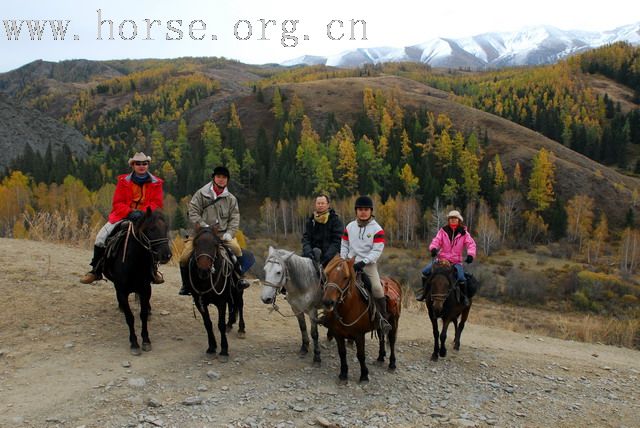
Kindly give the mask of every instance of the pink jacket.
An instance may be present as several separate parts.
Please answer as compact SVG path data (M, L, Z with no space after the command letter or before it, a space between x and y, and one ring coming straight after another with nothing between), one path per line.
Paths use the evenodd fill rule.
M462 256L463 250L466 246L467 254L475 258L476 256L476 244L474 240L471 236L466 227L458 228L452 242L449 237L451 229L448 225L440 229L432 241L428 250L439 249L438 258L447 260L452 263L457 264L461 264L463 259Z

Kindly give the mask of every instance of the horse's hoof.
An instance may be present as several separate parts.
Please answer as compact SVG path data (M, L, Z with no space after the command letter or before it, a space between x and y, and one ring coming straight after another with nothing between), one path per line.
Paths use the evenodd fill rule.
M447 353L446 349L444 350L440 350L439 356L444 358L445 356L446 358Z
M152 346L150 342L146 342L142 344L142 351L148 352L152 350Z
M437 362L438 360L438 356L435 352L434 355L433 353L430 359L431 359L431 361Z
M390 363L388 367L388 370L392 372L395 371L396 367L395 363Z
M384 358L378 358L375 362L376 365L380 366L384 365Z
M319 361L313 361L312 366L315 368L320 368L321 366L321 362Z
M140 356L142 352L141 351L140 347L132 347L131 350L131 354L135 356Z
M301 358L305 358L308 353L308 349L301 348L298 353L298 356Z
M346 378L344 379L340 378L339 377L336 383L338 384L336 385L342 386L346 386L348 383L348 379Z
M458 344L454 345L453 349L456 351L459 351L460 347L460 346L461 345Z
M211 351L213 352L207 351L205 355L207 359L212 360L216 359L217 357L216 351L215 350Z
M359 379L359 383L362 384L368 384L369 380L368 376L364 377L362 377Z
M237 333L237 337L241 339L245 339L246 337L246 332L244 331L238 331Z
M232 325L227 325L226 328L226 332L228 333L232 331L233 327Z
M218 358L221 363L227 363L229 360L229 356L227 355L219 355L219 358Z

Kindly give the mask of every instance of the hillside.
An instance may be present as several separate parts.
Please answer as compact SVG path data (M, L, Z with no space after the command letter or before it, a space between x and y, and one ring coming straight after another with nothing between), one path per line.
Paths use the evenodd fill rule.
M285 94L296 94L302 99L306 113L320 130L328 112L334 112L338 123L352 123L362 108L362 94L365 87L377 89L394 94L403 106L415 109L422 107L437 114L444 113L448 115L457 128L465 132L475 131L479 133L487 131L490 143L486 149L489 157L499 153L509 172L513 170L515 163L519 161L528 175L529 162L541 147L554 152L556 156L557 176L556 191L562 197L567 198L577 193L594 196L599 207L621 207L608 213L614 222L621 222L630 203L632 190L640 188L640 179L621 174L529 129L498 117L458 103L449 94L411 80L393 76L384 76L371 78L347 78L278 85ZM247 96L236 101L241 122L245 125L244 131L250 140L261 126L268 130L273 125L273 114L252 96ZM216 117L222 122L227 111L221 110Z
M490 320L478 322L480 312L499 309L482 301L474 302L458 353L449 348L449 354L435 363L429 360L433 342L424 307L403 307L397 344L398 368L392 373L374 363L377 340L367 337L366 349L371 382L359 385L354 349L349 347L350 382L345 386L336 385L339 362L334 342L325 342L325 329L321 327L322 367L311 366L311 356L297 357L300 338L296 321L271 312L259 299L260 287L255 283L245 293L246 340L229 334L229 362L205 358L206 335L200 317L195 317L191 299L177 296L179 272L175 266L163 267L167 283L153 287L152 314L149 327L153 350L136 358L129 353L126 323L117 308L113 287L109 282L87 287L77 282L90 257L90 251L43 242L0 239L0 293L11 303L0 314L2 333L0 352L0 425L22 427L61 426L168 426L195 427L210 426L267 427L334 426L381 426L404 427L443 426L485 427L489 426L566 427L594 425L601 427L636 426L639 403L639 351L560 340L534 334L519 334L491 326ZM284 314L291 313L285 300L279 303Z
M20 105L4 95L0 94L0 154L0 171L9 166L13 159L23 154L26 144L30 145L33 150L39 152L43 157L50 144L53 154L60 152L65 144L67 145L73 155L79 158L86 158L88 151L88 143L80 132L55 120L37 110Z

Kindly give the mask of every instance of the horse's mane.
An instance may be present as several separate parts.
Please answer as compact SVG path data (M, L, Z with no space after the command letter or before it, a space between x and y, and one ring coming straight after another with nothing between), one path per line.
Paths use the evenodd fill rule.
M327 266L324 269L327 274L333 270L337 265L344 261L339 255L337 255L332 259L331 259Z
M291 281L297 284L303 284L309 281L309 278L317 278L317 273L311 259L299 256L295 254L290 254L290 251L282 249L276 249L274 252L279 259L284 263L287 263L288 268L291 279Z
M193 239L194 241L200 238L203 234L207 233L212 235L213 239L216 244L220 244L222 242L221 241L217 234L217 230L211 227L202 227L197 230L195 235Z

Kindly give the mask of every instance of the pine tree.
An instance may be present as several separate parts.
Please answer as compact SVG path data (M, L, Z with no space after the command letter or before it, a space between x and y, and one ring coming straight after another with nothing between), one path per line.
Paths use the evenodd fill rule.
M529 191L527 195L528 200L533 203L537 212L543 211L548 208L555 198L553 186L555 180L554 175L555 170L553 153L542 148L533 159L533 163L531 175L529 181Z
M272 104L272 108L271 110L274 114L275 119L279 121L284 119L284 109L280 92L278 87L275 87L273 93Z
M412 170L409 164L405 164L401 170L399 176L402 182L404 189L405 194L410 196L414 196L419 186L419 179L414 175Z

